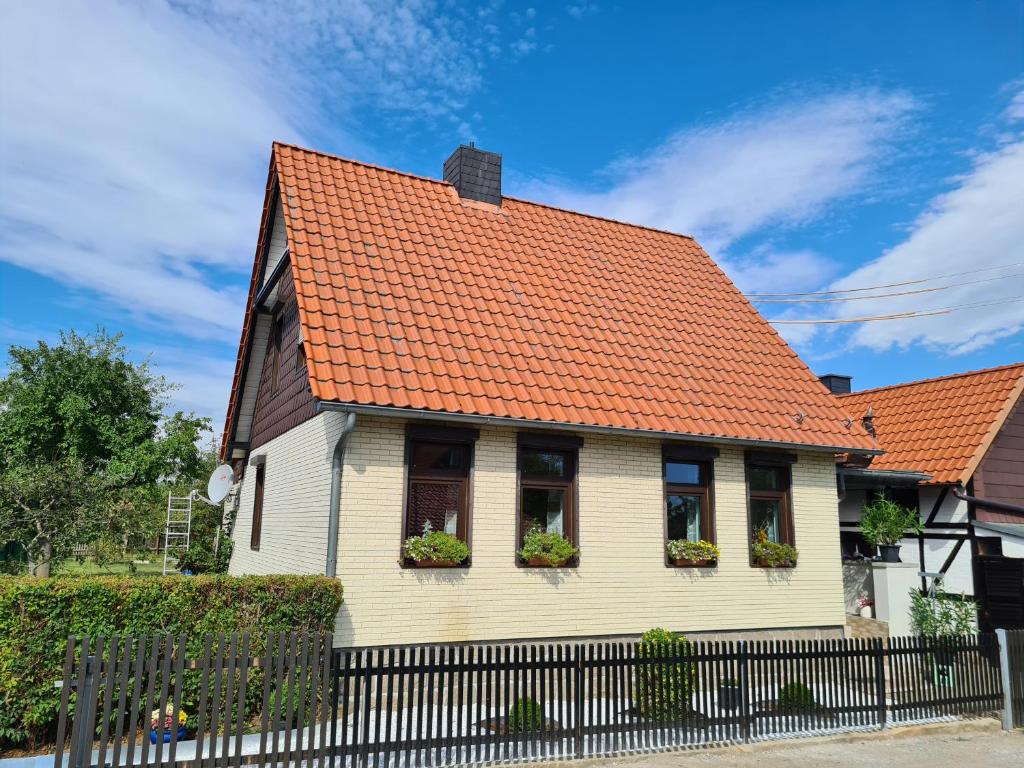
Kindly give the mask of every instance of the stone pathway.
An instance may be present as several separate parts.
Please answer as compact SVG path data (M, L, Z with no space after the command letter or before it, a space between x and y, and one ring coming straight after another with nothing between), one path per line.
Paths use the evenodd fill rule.
M867 619L859 616L847 615L846 620L846 636L853 638L884 638L889 638L888 623L874 619Z

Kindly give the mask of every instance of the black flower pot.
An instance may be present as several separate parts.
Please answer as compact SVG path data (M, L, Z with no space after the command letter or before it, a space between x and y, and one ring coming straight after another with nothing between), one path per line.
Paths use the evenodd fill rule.
M900 545L886 545L884 544L879 546L881 554L881 561L888 563L900 563L901 561L899 554L901 547Z

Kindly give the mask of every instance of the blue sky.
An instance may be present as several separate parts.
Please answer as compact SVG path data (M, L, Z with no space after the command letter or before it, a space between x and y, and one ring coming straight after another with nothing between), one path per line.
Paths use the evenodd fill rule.
M929 280L911 287L941 290L857 301L758 305L775 320L844 319L983 304L970 310L865 324L778 326L816 372L852 373L859 388L1023 360L1024 293L1024 1L908 2L527 3L240 1L116 2L21 3L6 10L0 41L0 344L30 344L63 328L123 330L131 349L181 385L175 404L223 420L258 225L270 143L276 138L434 177L457 142L471 140L504 156L506 193L693 234L747 293L810 292Z

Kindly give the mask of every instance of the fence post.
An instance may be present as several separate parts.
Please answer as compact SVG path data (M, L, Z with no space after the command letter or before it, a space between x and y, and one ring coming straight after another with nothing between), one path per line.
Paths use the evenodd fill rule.
M92 703L96 684L96 656L88 655L83 658L81 663L85 665L85 672L81 688L77 692L75 718L81 720L76 731L76 737L72 743L72 752L70 758L70 768L87 768L90 763L92 743L95 726L90 715L94 711Z
M748 744L751 740L750 705L750 699L748 665L748 654L747 641L741 639L738 643L738 661L740 684L741 727L744 742Z
M885 729L887 726L887 716L885 682L885 655L882 640L876 637L873 641L874 648L875 668L875 682L877 711L880 728Z
M1009 638L1007 629L995 629L999 650L1000 675L1003 699L1002 726L1003 730L1012 731L1014 727L1013 691L1009 651Z
M573 725L574 741L574 753L576 758L583 758L585 754L583 736L584 680L584 646L580 644L575 644L574 685Z

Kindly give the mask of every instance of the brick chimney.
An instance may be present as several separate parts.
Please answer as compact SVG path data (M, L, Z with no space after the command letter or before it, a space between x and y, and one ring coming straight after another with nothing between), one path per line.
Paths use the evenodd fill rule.
M458 147L444 163L443 170L443 179L455 187L460 197L489 203L500 206L502 194L501 187L501 155L478 149L472 143Z
M837 374L825 374L818 377L819 379L833 394L849 394L852 390L852 376Z

